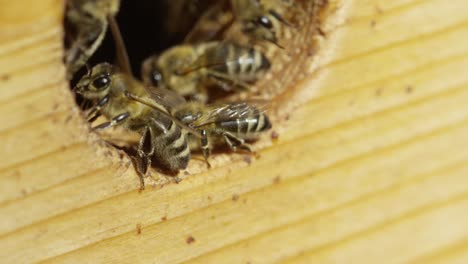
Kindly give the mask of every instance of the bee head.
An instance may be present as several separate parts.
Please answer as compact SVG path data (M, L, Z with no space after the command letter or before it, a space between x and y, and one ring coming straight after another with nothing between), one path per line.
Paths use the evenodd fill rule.
M76 92L82 95L85 99L100 99L108 95L111 86L112 80L112 75L115 71L114 67L107 63L102 63L95 66L84 76L80 80L76 86Z
M158 65L157 64L158 60L158 56L152 56L147 59L146 59L142 65L142 78L146 85L147 84L156 87L163 87L164 89L164 81L162 71Z
M262 39L270 42L274 44L280 48L284 48L278 43L276 28L280 27L279 23L290 26L288 22L281 17L278 13L273 10L267 12L259 15L244 23L243 30L246 33L254 36L259 39Z
M269 15L260 15L253 18L245 23L243 28L244 32L254 35L259 38L264 39L275 39L276 37L274 32L274 28L273 23Z

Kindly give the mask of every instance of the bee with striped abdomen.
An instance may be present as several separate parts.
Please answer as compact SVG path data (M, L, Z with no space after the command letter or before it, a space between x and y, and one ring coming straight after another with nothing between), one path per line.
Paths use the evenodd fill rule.
M245 47L233 43L213 41L204 43L190 45L188 44L175 46L165 51L161 54L152 56L145 60L142 67L142 80L147 84L172 90L187 98L202 102L208 101L208 88L214 86L220 88L225 91L242 90L249 90L249 83L256 81L262 77L265 72L270 68L270 63L260 50L250 47Z
M226 145L233 151L241 149L252 153L250 146L245 142L256 140L260 135L271 128L271 124L267 115L258 108L251 104L244 102L206 105L196 102L190 102L176 107L171 111L173 116L195 130L200 131L201 139L195 138L190 138L191 149L201 149L204 157L207 162L213 148L222 145Z
M104 115L109 121L94 128L98 130L115 126L121 126L129 130L137 132L141 135L137 150L136 167L141 180L142 188L144 188L144 182L143 178L153 161L167 170L173 172L186 168L190 159L190 151L186 136L186 132L199 133L172 117L168 110L172 107L184 103L183 99L170 91L160 90L155 91L147 89L144 85L127 74L120 72L112 65L105 63L97 64L87 75L82 77L76 87L76 92L82 95L86 99L94 101L95 105L89 112L90 119L95 119L95 115Z

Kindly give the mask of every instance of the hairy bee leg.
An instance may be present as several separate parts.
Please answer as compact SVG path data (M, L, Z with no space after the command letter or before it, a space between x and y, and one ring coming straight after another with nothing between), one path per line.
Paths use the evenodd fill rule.
M239 80L234 79L230 76L229 75L214 71L209 70L208 73L208 77L214 79L215 81L220 83L223 89L229 91L231 87L237 88L238 90L242 91L246 91L250 90L250 85L246 83Z
M211 149L209 146L207 131L203 129L202 131L201 129L201 137L202 135L201 141L201 145L202 153L207 164L208 168L211 168L211 164L210 164L208 159L211 154Z
M137 150L137 156L135 164L136 164L137 173L139 177L141 186L140 185L140 190L144 190L145 186L144 179L147 175L148 169L151 165L152 161L151 162L151 157L154 153L154 146L151 141L151 129L148 127L146 127L140 139L139 144ZM145 148L146 142L147 144L149 139L150 148L149 151L145 151Z
M199 102L206 102L208 101L208 97L206 92L201 92L190 96L190 98L188 100ZM202 89L197 89L200 90Z
M272 39L269 39L265 38L264 40L269 42L273 44L279 48L281 49L285 49L285 47L280 44L277 39L276 36Z
M98 112L96 112L93 116L89 117L88 118L88 123L93 123L96 119L100 117L102 115Z
M83 61L87 61L87 59L84 54L85 50L76 43L67 51L66 50L65 58L65 62L67 66L67 79L70 80L72 79L74 74L83 66Z
M140 184L140 189L138 190L142 191L145 189L145 185L144 176L146 175L147 169L147 159L145 162L144 158L143 158L139 156L135 157L131 157L132 160L135 165L136 171L139 178Z
M293 25L282 17L279 13L272 9L268 11L270 14L280 22L286 26L291 27L293 27Z
M140 139L137 151L138 156L142 159L145 159L145 163L146 165L144 169L144 174L146 175L148 169L151 165L151 158L150 158L154 153L155 149L154 145L151 140L152 131L150 127L148 125L143 132L142 136ZM148 143L150 146L149 150L145 151L145 147Z
M140 183L140 187L139 191L143 191L145 188L145 183L144 178L147 172L149 166L148 165L148 157L141 151L144 139L146 135L147 131L147 128L144 132L137 149L137 155L131 157L134 163L137 174L139 178Z
M104 105L108 103L109 99L109 97L107 96L98 101L98 102L89 112L87 115L88 121L89 122L91 122L95 120L98 116L96 116L99 112Z
M72 45L72 46L66 53L65 58L65 62L68 66L67 73L67 78L71 79L74 74L82 67L83 67L101 43L104 38L107 27L107 21L94 19L87 22L87 26L85 30L81 29L77 37L78 41ZM95 22L102 24L98 27L95 27L94 24Z
M120 123L129 117L131 115L127 112L120 114L113 118L112 119L110 122L106 122L99 125L95 127L92 128L95 130L100 130L112 127Z
M230 133L225 132L223 135L225 141L228 145L233 151L237 151L237 148L239 148L246 151L250 153L255 153L248 144L246 144L244 140L235 136Z

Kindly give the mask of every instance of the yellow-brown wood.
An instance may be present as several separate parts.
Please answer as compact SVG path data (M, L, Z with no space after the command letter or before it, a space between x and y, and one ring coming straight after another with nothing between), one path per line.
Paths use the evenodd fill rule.
M117 151L106 147L82 119L65 81L61 55L63 1L26 1L0 1L0 259L5 263L53 262L172 263L180 262L211 263L468 263L468 73L468 1L406 0L391 1L377 0L343 1L334 14L334 22L324 26L327 33L320 52L309 65L309 75L295 85L298 92L293 97L300 106L289 114L289 120L274 126L280 137L269 147L267 138L258 158L247 164L242 155L219 155L214 158L216 167L207 171L201 166L193 166L180 184L155 182L142 193L138 193L139 183L128 158Z

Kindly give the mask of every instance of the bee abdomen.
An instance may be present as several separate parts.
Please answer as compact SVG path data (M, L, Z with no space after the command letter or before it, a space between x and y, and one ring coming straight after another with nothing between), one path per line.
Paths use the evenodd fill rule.
M253 48L249 48L249 57L253 59L253 63L251 63L251 67L250 72L256 72L261 71L268 70L271 66L270 62L262 52Z
M259 74L269 69L271 65L269 61L266 57L262 52L251 47L247 48L238 46L233 46L233 55L235 63L231 63L230 72L232 74L237 75L243 79L248 80L246 81L257 79L260 77Z
M269 61L262 52L252 47L245 47L232 44L219 44L211 55L213 61L224 61L226 62L213 67L214 70L220 72L225 73L236 78L247 81L253 80L259 78L258 74L269 69L271 65Z
M242 138L249 138L257 136L257 134L268 130L271 128L271 124L267 116L263 114L259 114L254 116L232 120L220 122L219 125L224 131L230 132Z
M263 114L260 114L257 119L256 125L254 131L255 132L263 132L269 130L271 127L271 123L267 115Z
M190 159L190 151L187 140L186 135L182 132L181 128L168 118L160 118L160 120L153 119L153 125L154 135L153 142L155 149L154 159L166 169L171 171L175 171L186 168Z

